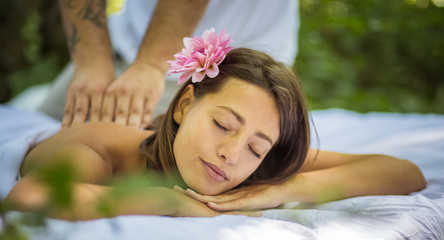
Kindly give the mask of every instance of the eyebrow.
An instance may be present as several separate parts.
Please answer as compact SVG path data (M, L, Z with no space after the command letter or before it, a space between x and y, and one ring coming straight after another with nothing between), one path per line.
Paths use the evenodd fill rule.
M216 107L221 108L233 114L238 121L243 125L245 124L245 119L239 114L231 108L226 106L218 106ZM257 136L267 141L273 146L273 142L270 137L269 137L262 132L258 131L260 132L256 132L256 136Z

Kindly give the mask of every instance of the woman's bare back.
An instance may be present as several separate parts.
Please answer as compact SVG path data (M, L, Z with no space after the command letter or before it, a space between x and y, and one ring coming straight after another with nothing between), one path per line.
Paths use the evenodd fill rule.
M77 180L83 182L101 184L107 181L113 176L117 174L123 174L131 172L141 171L145 169L145 160L139 151L139 144L153 132L134 129L113 123L87 123L78 126L60 130L58 133L47 139L36 146L29 152L22 163L21 172L23 177L37 167L60 162L71 164L76 173Z

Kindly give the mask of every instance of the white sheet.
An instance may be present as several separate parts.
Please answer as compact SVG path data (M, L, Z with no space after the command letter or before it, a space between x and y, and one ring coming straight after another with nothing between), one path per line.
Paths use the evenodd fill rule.
M17 179L19 178L19 169L23 158L30 148L41 141L52 135L60 129L60 123L57 121L42 114L28 111L20 110L11 107L0 105L0 200L4 199L15 184Z
M226 215L213 218L177 218L154 216L125 216L91 221L71 222L49 219L45 230L29 227L25 228L33 239L216 239L384 239L444 239L444 116L431 114L412 114L378 113L361 114L339 109L332 109L323 111L316 111L312 114L319 136L321 149L354 153L384 153L411 160L421 168L428 182L427 188L419 193L415 193L408 196L375 196L359 197L336 201L304 209L297 203L286 204L283 209L275 209L264 211L264 216L260 218ZM42 136L52 134L59 126L51 120L39 117L32 113L18 113L14 117L34 120L28 129L37 129L32 131L23 129L23 135L16 140L15 146L30 144L34 141L41 140ZM4 112L0 111L0 171L1 181L0 190L4 192L5 170L4 166L15 162L10 159L6 163L4 154L11 156L15 148L5 148L1 140L9 130L13 124L6 122L10 127L5 129L1 127L5 124ZM18 217L19 213L11 213L8 218ZM10 178L15 177L16 173L6 175Z

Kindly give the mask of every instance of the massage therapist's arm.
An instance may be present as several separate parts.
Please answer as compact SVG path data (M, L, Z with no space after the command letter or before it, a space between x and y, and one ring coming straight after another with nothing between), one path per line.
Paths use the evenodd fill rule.
M183 44L183 38L192 35L199 23L206 10L209 0L163 0L158 2L144 36L138 50L137 56L135 60L127 70L113 82L107 90L104 100L101 117L103 121L112 121L137 128L145 127L151 122L155 108L161 98L164 91L165 83L165 78L169 65L166 61L174 59L174 54L181 51Z
M81 0L67 1L59 0L63 23L72 60L75 67L75 73L67 93L64 117L61 125L67 127L85 122L89 116L91 122L114 122L140 129L147 126L151 121L155 108L163 93L165 85L165 77L168 67L167 60L172 60L174 53L181 51L183 38L192 34L203 16L207 7L209 0L193 0L189 1L177 0L159 0L157 5L138 51L136 59L121 76L115 79L112 57L112 51L106 14L106 0Z
M91 122L100 121L100 114L102 103L103 95L108 87L115 78L112 56L112 52L111 43L108 30L105 10L106 8L106 0L77 0L71 1L59 0L59 5L66 37L66 39L70 54L75 70L72 80L67 92L64 116L62 126L67 127L81 123L86 121L89 113Z

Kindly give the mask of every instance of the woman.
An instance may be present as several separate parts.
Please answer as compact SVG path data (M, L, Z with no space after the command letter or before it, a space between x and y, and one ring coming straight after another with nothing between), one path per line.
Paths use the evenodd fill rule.
M381 155L353 155L313 150L309 150L309 123L305 99L298 79L288 67L275 61L264 53L248 49L231 49L227 35L215 36L214 30L210 30L200 38L186 39L186 49L172 61L171 73L183 72L181 82L191 76L178 92L165 115L158 118L149 130L138 130L111 123L89 123L62 130L33 148L27 155L22 164L21 171L22 178L11 191L6 200L15 210L30 211L47 210L50 216L66 219L90 219L132 214L182 216L213 216L239 210L254 210L274 207L289 201L318 202L363 195L384 194L405 194L425 188L425 181L419 169L411 162ZM44 174L48 167L67 162L75 173L69 193L72 198L68 208L52 207L51 190L45 182ZM117 176L135 175L140 174L160 174L168 178L174 189L167 185L135 186L136 191L126 192L107 183ZM233 212L251 215L255 214L244 212Z

